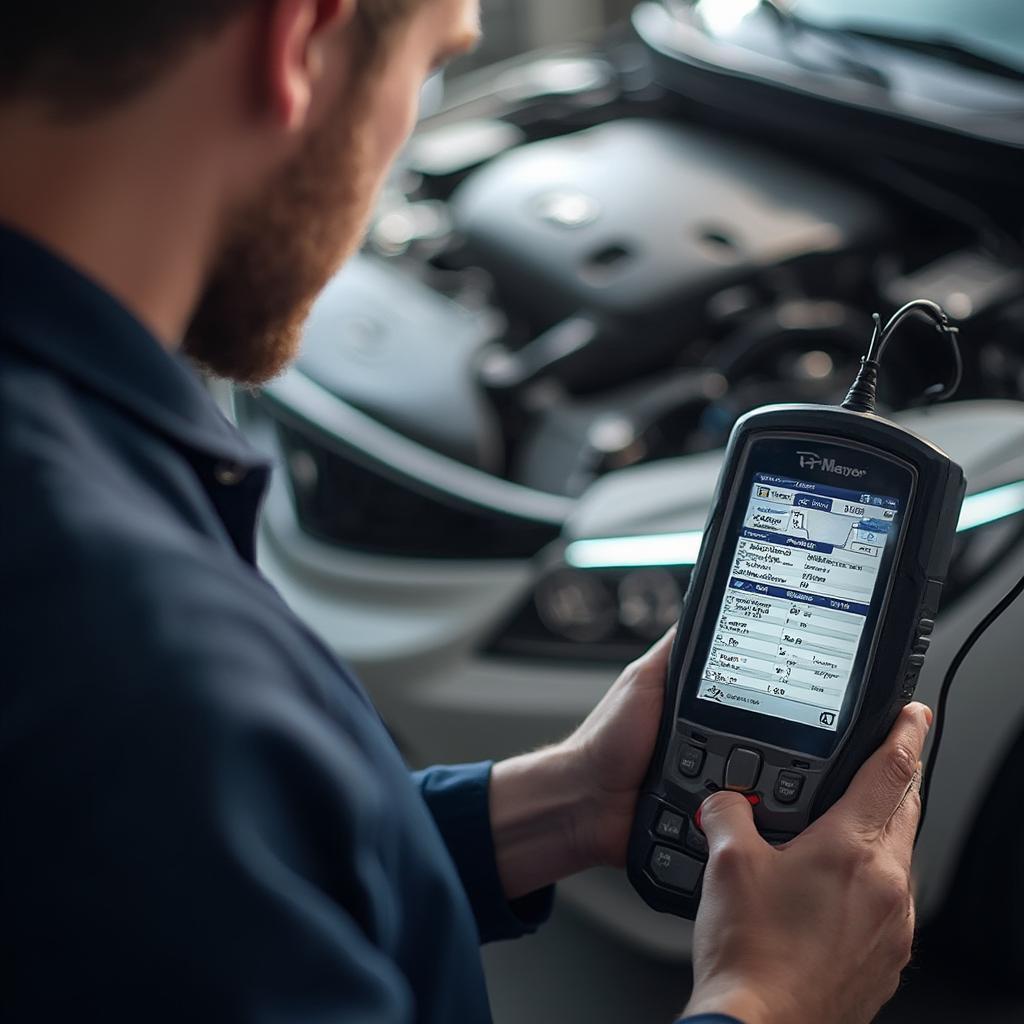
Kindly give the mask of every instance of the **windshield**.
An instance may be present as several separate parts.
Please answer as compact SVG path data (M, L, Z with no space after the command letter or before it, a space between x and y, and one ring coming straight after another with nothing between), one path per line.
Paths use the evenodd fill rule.
M785 7L806 22L823 27L869 31L909 39L953 44L1015 69L1024 70L1024 2L1020 0L791 0Z

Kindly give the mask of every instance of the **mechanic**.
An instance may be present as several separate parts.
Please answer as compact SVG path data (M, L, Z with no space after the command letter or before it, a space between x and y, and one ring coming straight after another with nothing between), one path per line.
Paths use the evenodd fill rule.
M422 81L478 36L477 0L183 0L158 4L60 1L9 5L0 42L0 615L3 656L0 693L0 942L0 1016L6 1021L482 1022L490 1018L478 943L529 933L549 914L553 882L593 865L622 865L635 796L654 743L671 635L624 672L589 718L563 743L500 763L436 768L411 776L361 686L283 602L254 566L255 523L269 468L218 411L191 366L251 386L279 374L294 356L309 303L359 241L382 177L413 125ZM895 989L912 944L910 858L918 810L915 772L931 713L912 704L839 804L781 850L759 839L746 800L730 792L711 796L702 813L711 851L695 951L690 1020L789 1024L868 1021Z

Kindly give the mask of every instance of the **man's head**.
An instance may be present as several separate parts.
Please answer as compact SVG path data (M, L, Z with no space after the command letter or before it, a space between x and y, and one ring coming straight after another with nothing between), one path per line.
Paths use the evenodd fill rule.
M295 354L303 321L315 296L361 238L379 184L414 123L421 84L436 67L473 44L478 33L478 0L183 0L150 6L125 0L96 0L88 4L59 0L56 5L20 4L0 35L0 104L30 105L42 118L83 131L115 120L121 111L144 104L159 112L184 96L196 105L196 121L217 125L216 137L197 131L199 151L181 152L180 161L205 161L216 225L206 257L201 293L184 340L186 352L217 374L251 384L277 374ZM217 118L206 117L206 97Z

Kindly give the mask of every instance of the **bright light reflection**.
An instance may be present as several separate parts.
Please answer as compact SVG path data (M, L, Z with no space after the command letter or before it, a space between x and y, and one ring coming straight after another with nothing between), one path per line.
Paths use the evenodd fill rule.
M1024 511L1024 482L1017 482L965 497L957 529L961 533Z
M566 549L565 556L567 563L578 568L621 567L675 565L691 565L695 563L702 539L702 530L682 533L583 540L571 543Z
M681 533L588 539L569 543L564 557L568 564L577 568L621 568L643 566L682 566L695 564L703 536L702 530ZM968 496L964 501L957 528L958 532L964 532L1024 512L1024 481L1006 485Z
M717 35L727 35L734 31L744 19L754 12L760 5L761 0L699 0L694 9L709 31Z

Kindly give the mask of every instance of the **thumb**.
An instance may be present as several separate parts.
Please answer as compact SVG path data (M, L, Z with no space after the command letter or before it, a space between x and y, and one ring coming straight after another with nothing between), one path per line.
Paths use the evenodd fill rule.
M716 850L726 845L760 845L764 843L754 824L752 806L741 794L729 791L719 791L708 797L701 806L695 820L707 837L712 857Z
M673 625L667 631L640 659L645 670L655 672L663 676L666 672L677 630L677 625Z

